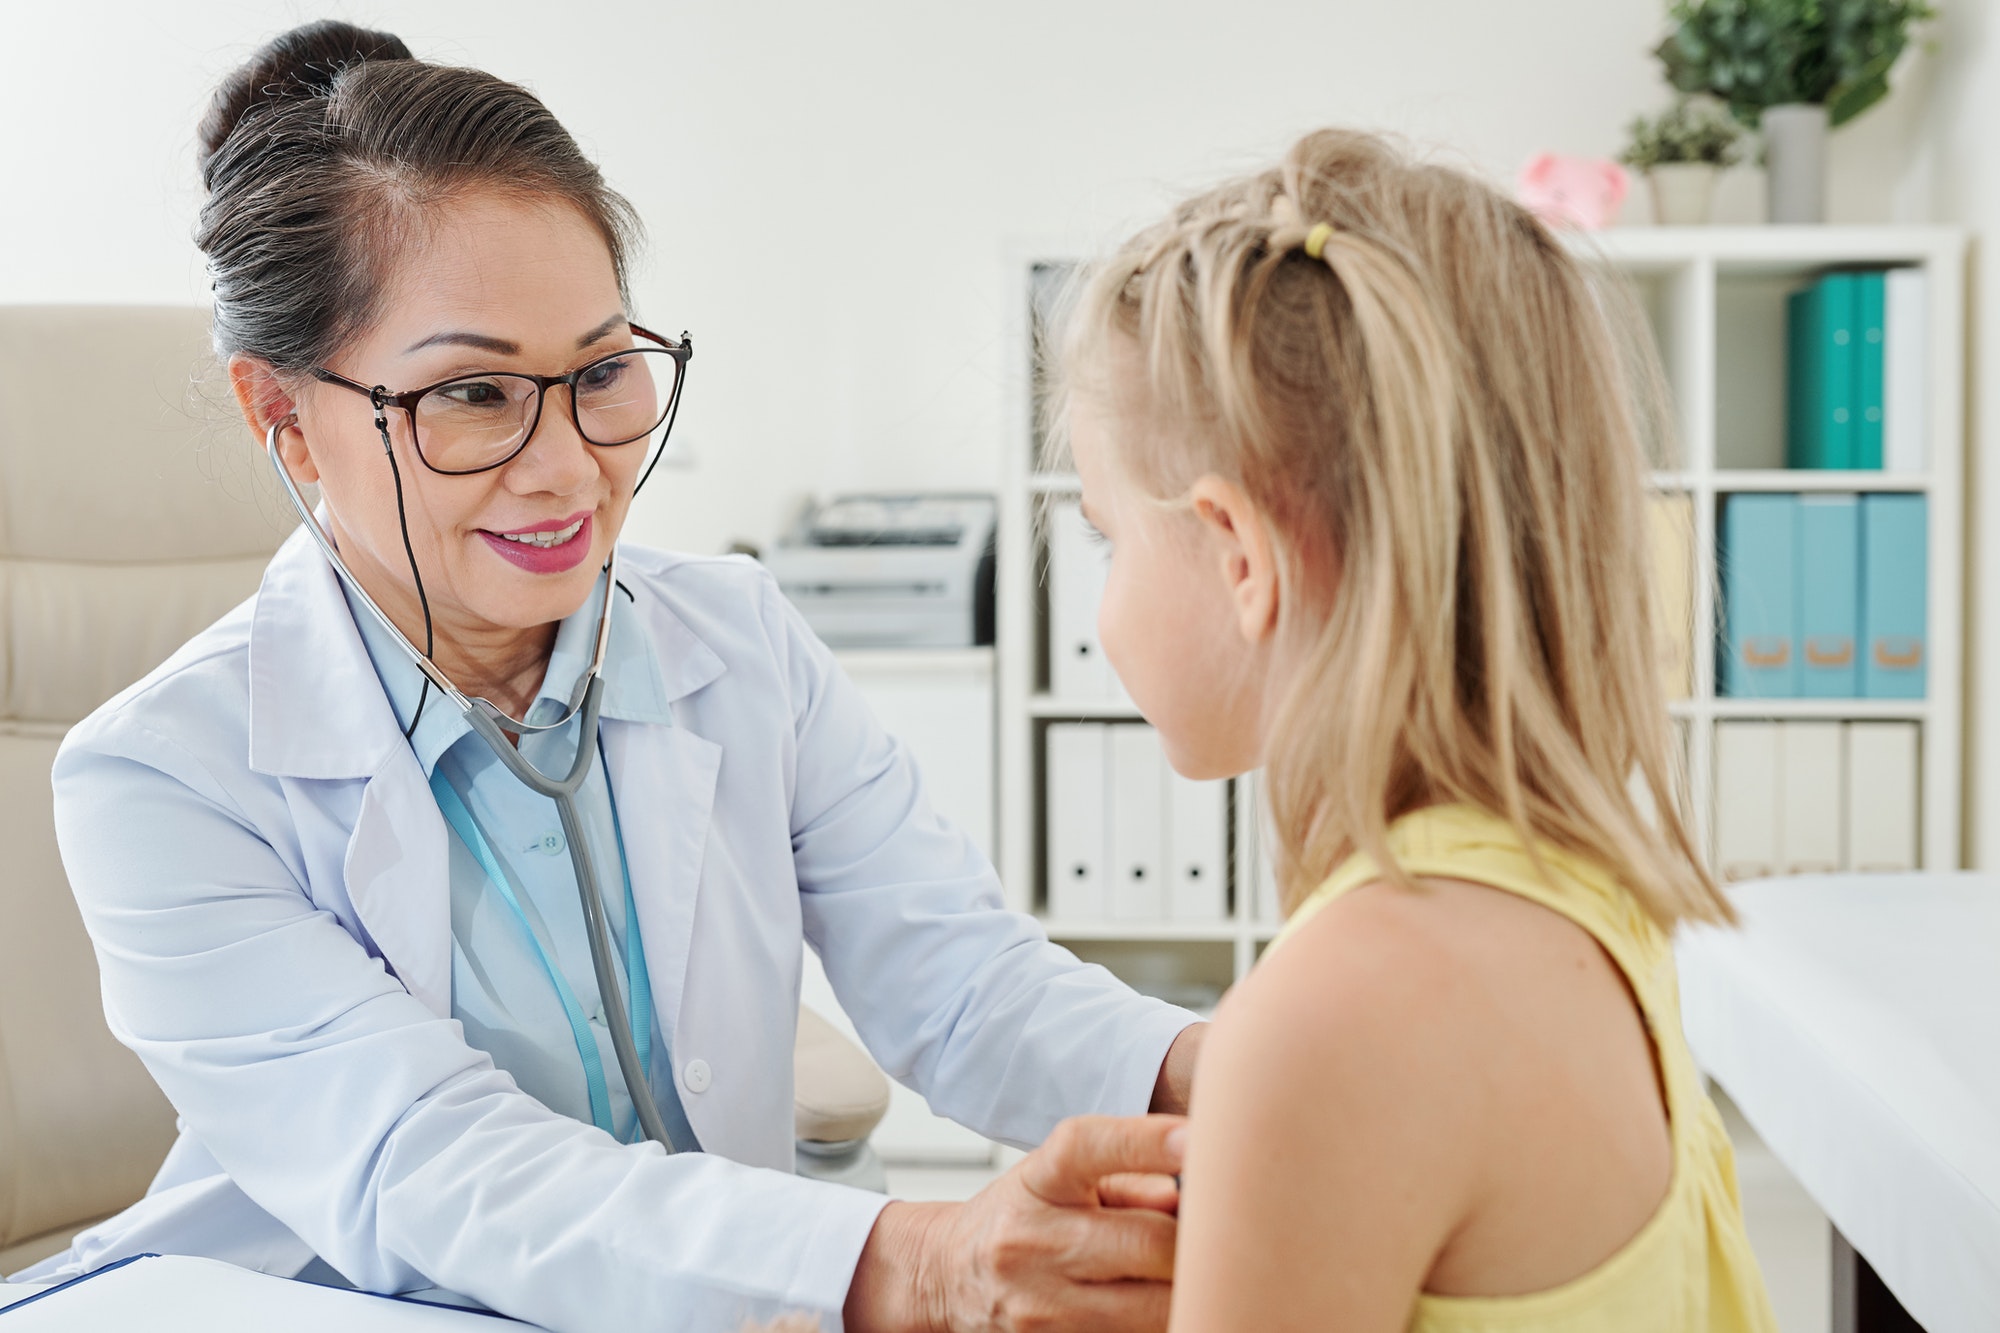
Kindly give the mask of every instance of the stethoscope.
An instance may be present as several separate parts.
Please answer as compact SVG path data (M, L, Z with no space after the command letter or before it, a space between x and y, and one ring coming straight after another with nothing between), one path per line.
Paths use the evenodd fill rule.
M603 593L590 663L574 687L564 714L554 721L536 725L512 717L487 699L469 697L457 688L435 662L409 640L349 570L280 457L277 442L282 431L297 421L290 415L267 429L266 451L302 523L343 583L418 667L428 683L459 708L466 721L519 782L555 802L576 879L604 1019L640 1129L669 1153L677 1151L654 1099L612 962L614 953L597 872L575 800L599 751L598 726L614 589L618 588L615 546L603 569ZM540 771L509 741L502 728L520 734L556 731L581 716L577 750L567 773L559 778ZM399 473L378 389L375 424L381 434L395 486L399 524L429 631L430 613L410 544ZM679 407L679 381L661 424L670 431ZM627 909L626 935L636 942L638 925ZM579 1037L579 1053L588 1068L595 1058ZM634 487L634 495L650 476L657 454ZM551 979L563 990L559 976L551 970Z

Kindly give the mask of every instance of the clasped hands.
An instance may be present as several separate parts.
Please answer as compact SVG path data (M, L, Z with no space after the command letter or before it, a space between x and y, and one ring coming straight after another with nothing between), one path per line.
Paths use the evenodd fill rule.
M1180 1116L1150 1115L1142 1117L1079 1117L1062 1122L1045 1143L973 1198L961 1204L893 1202L884 1209L861 1257L846 1305L844 1324L857 1332L975 1333L1066 1328L1153 1333L1166 1327L1173 1271L1178 1187L1186 1130Z

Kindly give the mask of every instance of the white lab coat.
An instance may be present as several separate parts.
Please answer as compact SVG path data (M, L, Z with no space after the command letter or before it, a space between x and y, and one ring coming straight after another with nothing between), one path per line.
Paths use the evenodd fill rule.
M673 1157L547 1110L466 1042L451 1012L446 824L398 727L331 570L301 532L274 556L259 593L71 731L55 765L57 827L64 859L98 955L110 1028L140 1056L179 1112L182 1132L147 1197L32 1273L62 1276L145 1250L208 1255L269 1272L295 1274L316 1253L356 1284L379 1292L441 1286L552 1329L723 1329L791 1307L815 1311L831 1330L881 1198L792 1176L792 1064L803 942L810 942L874 1058L951 1117L1000 1139L1032 1145L1066 1114L1143 1112L1167 1047L1192 1016L1139 996L1048 942L1033 919L1005 911L993 870L965 837L930 813L908 754L883 733L825 650L754 562L621 549L619 606L651 635L673 724L603 720L604 753L619 809L660 1030L670 1032L686 1114L707 1152Z

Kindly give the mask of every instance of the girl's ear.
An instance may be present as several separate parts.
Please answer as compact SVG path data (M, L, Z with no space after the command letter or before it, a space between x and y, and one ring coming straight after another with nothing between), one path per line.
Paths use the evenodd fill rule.
M233 391L246 421L261 449L271 424L296 415L297 405L271 365L261 359L238 353L230 358L227 369ZM301 431L295 425L281 432L279 439L279 456L296 482L309 486L320 480Z
M1280 605L1279 574L1276 549L1266 517L1239 486L1214 474L1205 474L1194 483L1188 494L1191 507L1236 612L1237 629L1250 646L1262 645L1275 633Z

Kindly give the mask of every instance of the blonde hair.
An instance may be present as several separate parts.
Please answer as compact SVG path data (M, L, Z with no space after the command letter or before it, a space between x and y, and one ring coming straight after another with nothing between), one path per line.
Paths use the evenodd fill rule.
M1606 866L1658 923L1731 917L1673 799L1676 763L1657 659L1647 552L1643 449L1664 414L1658 361L1609 316L1619 301L1528 212L1468 174L1414 159L1377 135L1324 129L1298 141L1278 166L1192 198L1081 275L1067 299L1048 401L1051 448L1061 451L1067 405L1078 392L1118 390L1159 428L1121 432L1115 464L1154 496L1171 501L1205 473L1235 482L1269 518L1281 558L1279 640L1301 669L1271 723L1264 788L1277 833L1279 882L1287 911L1357 849L1403 884L1385 837L1395 818L1431 803L1466 802L1507 819L1532 850L1537 839Z

